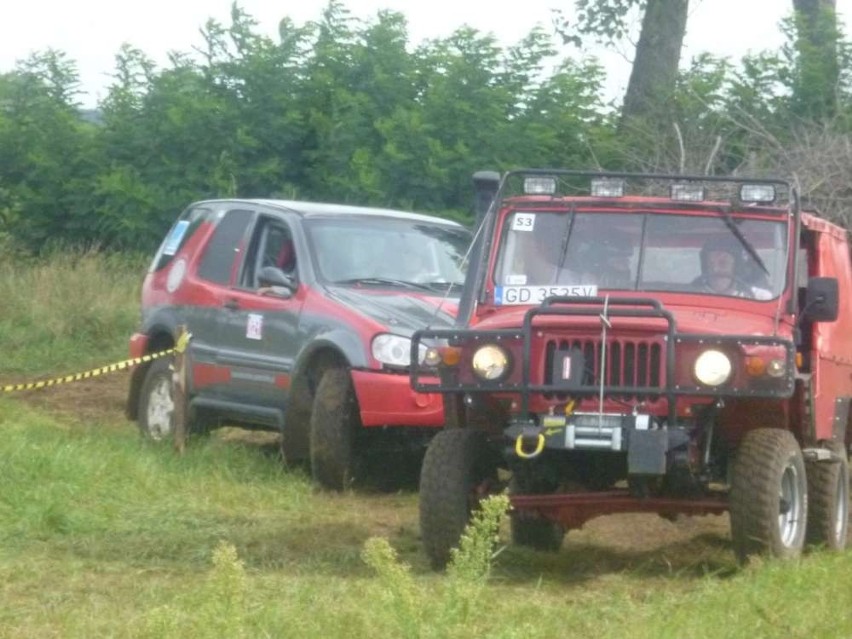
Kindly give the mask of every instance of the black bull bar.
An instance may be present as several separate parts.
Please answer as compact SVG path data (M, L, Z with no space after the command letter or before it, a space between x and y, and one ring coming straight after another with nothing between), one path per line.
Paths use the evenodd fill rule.
M522 421L529 419L530 395L543 393L569 394L573 397L592 397L605 391L607 395L664 397L667 401L669 424L676 423L676 396L689 395L694 396L745 395L752 397L775 397L791 394L793 386L793 349L790 341L772 337L746 335L678 334L675 317L657 300L650 298L602 297L572 297L556 296L547 298L538 306L526 311L521 329L484 329L471 328L418 330L412 335L410 380L412 388L419 392L518 393L520 397L518 418ZM603 376L595 383L567 388L563 382L554 379L549 383L531 383L531 368L534 319L541 316L600 317L602 335L610 325L611 318L648 318L665 322L665 328L653 332L663 343L661 364L665 374L658 385L628 383L606 383ZM764 390L715 389L687 383L677 383L675 369L679 345L697 341L709 347L736 344L784 346L788 373L786 387ZM428 367L419 361L420 346L496 344L521 341L520 380L484 381L471 376L471 381L461 381L451 371L465 365L464 360L455 366ZM602 336L601 343L605 346L606 340Z

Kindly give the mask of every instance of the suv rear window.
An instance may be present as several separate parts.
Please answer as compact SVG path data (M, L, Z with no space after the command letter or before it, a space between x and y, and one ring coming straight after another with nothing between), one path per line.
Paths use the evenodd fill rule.
M172 227L155 255L149 268L150 272L158 271L168 265L177 253L195 233L203 223L213 220L215 211L209 207L197 206L185 210Z

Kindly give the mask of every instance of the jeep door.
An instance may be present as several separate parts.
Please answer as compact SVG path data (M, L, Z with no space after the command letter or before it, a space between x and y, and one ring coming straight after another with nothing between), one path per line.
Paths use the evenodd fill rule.
M298 284L298 268L292 230L286 221L277 216L260 214L257 218L238 280L228 293L219 330L219 362L230 369L230 382L226 392L232 401L257 407L264 406L284 409L292 369L299 346L298 334L300 313L305 299L306 289ZM260 271L265 267L273 267L293 282L293 287L261 286Z

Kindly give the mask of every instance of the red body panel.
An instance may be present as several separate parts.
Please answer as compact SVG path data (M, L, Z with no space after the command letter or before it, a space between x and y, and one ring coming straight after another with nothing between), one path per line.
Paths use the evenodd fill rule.
M352 370L352 377L361 412L361 422L364 427L395 425L434 427L442 427L444 423L443 401L439 394L421 394L411 390L408 375Z

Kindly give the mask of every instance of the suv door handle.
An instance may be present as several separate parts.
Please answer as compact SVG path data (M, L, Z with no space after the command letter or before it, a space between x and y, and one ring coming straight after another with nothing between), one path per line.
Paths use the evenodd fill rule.
M238 299L233 298L226 300L223 304L224 308L231 310L237 310L239 307Z

